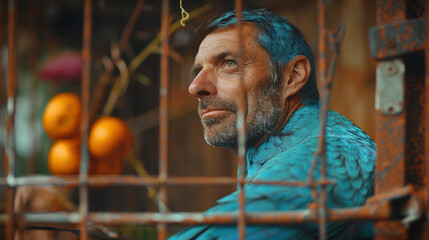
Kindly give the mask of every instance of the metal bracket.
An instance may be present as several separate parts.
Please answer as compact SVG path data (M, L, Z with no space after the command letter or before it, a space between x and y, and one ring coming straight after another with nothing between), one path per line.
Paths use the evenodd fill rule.
M404 79L405 67L401 59L397 59L390 61L385 61L381 62L377 68L376 73L376 102L375 104L376 110L381 110L383 114L388 115L395 115L401 113L403 109L404 105Z
M408 53L425 49L424 48L424 44L426 35L425 28L425 23L424 19L417 18L412 20L400 21L395 23L374 27L369 30L369 36L370 50L373 57L377 60L382 60L399 56Z
M366 205L380 204L387 201L390 202L390 210L392 218L399 218L406 228L408 228L410 223L413 222L422 217L424 210L422 203L426 201L426 197L423 190L417 190L411 185L407 185L393 190L389 192L375 195L367 199Z

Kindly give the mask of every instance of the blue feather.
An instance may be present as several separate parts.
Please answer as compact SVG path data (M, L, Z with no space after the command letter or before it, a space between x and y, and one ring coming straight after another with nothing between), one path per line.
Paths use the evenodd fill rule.
M375 143L360 129L348 120L337 113L329 111L326 126L326 136L327 178L334 180L337 184L327 187L327 206L331 208L342 208L362 205L373 192L373 186L376 151ZM307 105L296 111L284 127L278 134L268 137L258 148L250 147L247 152L248 170L247 181L306 181L317 148L320 131L319 124L319 110L317 105ZM281 211L306 209L308 205L314 201L311 189L304 187L297 187L278 185L245 184L245 212L274 211ZM246 239L313 239L318 237L318 224L308 224L306 225L255 225L246 227ZM171 239L238 239L237 226L211 225L191 227L176 235ZM329 239L355 239L373 237L374 233L372 223L366 222L354 222L352 223L328 223L327 230ZM210 215L226 212L238 212L238 192L234 192L216 202L218 204L204 213ZM314 173L314 179L320 179L320 157Z

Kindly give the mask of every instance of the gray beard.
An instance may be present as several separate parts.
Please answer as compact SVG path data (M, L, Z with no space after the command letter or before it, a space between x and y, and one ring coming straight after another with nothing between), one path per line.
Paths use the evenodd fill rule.
M207 118L201 121L204 127L204 137L207 143L212 146L233 149L237 149L237 137L238 135L236 127L238 106L233 102L223 99L219 99L213 96L209 96L199 102L199 115L202 109L209 107L216 107L229 110L234 113L233 116L229 116L224 118ZM254 145L260 139L265 135L271 134L280 116L281 112L278 90L270 84L268 86L262 89L256 97L258 100L256 108L256 112L251 113L247 113L247 134L246 147ZM227 122L228 118L233 118Z

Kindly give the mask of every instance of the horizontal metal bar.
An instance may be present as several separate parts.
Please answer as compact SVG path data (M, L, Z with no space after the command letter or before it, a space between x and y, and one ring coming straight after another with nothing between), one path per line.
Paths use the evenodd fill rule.
M160 223L183 225L200 224L237 224L238 212L211 215L200 213L168 213L164 214L156 213L130 213L92 212L88 213L88 220L93 223L107 225L123 225L127 224L142 225L152 225ZM376 204L369 204L358 207L338 209L329 209L327 212L327 220L330 222L338 222L364 220L385 220L391 218L391 204L387 201L383 201ZM290 211L262 212L252 212L245 215L247 224L295 224L316 223L318 219L317 211L309 209L304 210ZM55 224L66 224L64 223L77 224L80 220L80 215L76 212L70 213L46 212L41 213L16 213L17 220L29 224L46 224L50 223ZM4 224L9 217L5 214L0 214L0 223Z
M18 220L27 223L51 223L66 224L70 223L75 224L79 224L81 220L80 214L77 212L70 213L52 212L42 212L38 213L26 213L24 214L20 213L16 214Z
M389 58L393 58L405 54L421 50L423 50L427 34L425 31L425 19L411 19L413 20L402 21L374 27L369 30L369 34L370 50L373 57L378 60L383 60Z
M91 222L107 225L136 224L155 224L161 222L168 224L188 225L199 224L236 224L240 213L236 212L234 213L210 215L205 215L202 213L172 213L168 214L150 213L133 214L127 213L118 215L106 213L93 213L88 216ZM318 223L318 215L316 211L307 209L306 210L294 211L258 212L246 213L245 218L246 224L293 224ZM331 210L327 211L327 221L332 222L354 221L361 220L379 220L391 218L390 211L390 203L386 202L379 204L353 208Z
M311 184L305 181L284 182L280 181L241 181L234 177L170 177L165 180L163 180L157 177L142 177L131 175L110 176L106 175L104 176L88 176L87 182L88 186L98 187L99 186L112 186L135 185L196 185L219 184L236 184L240 183L247 184L256 184L279 185L290 186L313 187L323 185L330 185L336 183L330 180L322 181L315 181ZM41 185L50 186L54 185L59 186L68 186L70 187L79 186L79 180L78 176L66 176L62 177L46 176L26 176L24 177L18 177L11 179L8 181L4 178L0 178L0 185L8 185L13 187L34 185L41 186Z

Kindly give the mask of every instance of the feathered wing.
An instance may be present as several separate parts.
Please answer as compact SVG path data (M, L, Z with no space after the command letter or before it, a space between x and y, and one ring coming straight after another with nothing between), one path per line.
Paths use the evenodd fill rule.
M355 206L364 204L366 198L372 194L373 188L373 173L375 162L375 144L365 133L345 118L334 112L330 112L327 127L326 147L327 157L327 177L336 181L334 185L327 186L327 205L331 208L341 208ZM263 180L274 181L303 181L307 180L312 160L317 147L318 139L318 131L316 131L302 142L291 148L272 157L253 175L251 180L259 181ZM287 211L305 209L309 203L314 202L311 190L305 187L282 186L276 185L259 185L249 183L244 187L246 198L245 212L264 211ZM306 224L304 225L247 225L246 230L246 239L313 239L318 237L318 224ZM175 235L172 239L238 239L237 226L211 225L204 225L189 228ZM366 222L354 222L352 223L328 223L327 230L329 239L355 239L370 238L372 234L372 225ZM238 192L235 192L217 201L217 205L207 211L206 215L238 211ZM320 178L320 163L314 174L315 179ZM260 151L270 151L264 149Z

